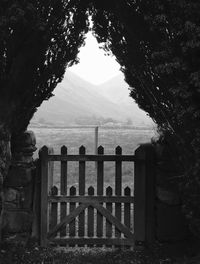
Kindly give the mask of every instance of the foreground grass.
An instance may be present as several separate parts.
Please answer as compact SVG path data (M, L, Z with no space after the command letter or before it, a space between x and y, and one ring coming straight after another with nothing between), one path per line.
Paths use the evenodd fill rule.
M6 246L2 246L0 252L0 264L27 264L31 263L38 264L123 264L188 264L200 264L200 258L189 259L185 257L180 258L170 257L167 256L157 250L152 251L144 250L129 251L127 250L107 250L98 248L88 249L79 249L67 250L48 248L40 248L36 246L27 248L20 246Z

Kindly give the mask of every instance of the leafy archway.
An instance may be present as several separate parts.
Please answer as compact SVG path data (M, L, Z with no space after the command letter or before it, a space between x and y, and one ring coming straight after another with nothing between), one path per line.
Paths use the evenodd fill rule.
M10 140L17 134L25 130L32 116L43 100L48 100L57 84L61 81L66 67L77 62L76 58L79 48L84 42L84 36L89 26L88 17L92 16L93 26L93 31L99 42L104 42L106 51L112 51L119 63L127 81L131 88L131 95L142 109L146 111L156 122L164 135L165 140L171 143L178 153L184 169L184 174L181 179L187 199L185 205L188 214L195 222L195 227L199 228L200 215L199 200L200 180L199 176L200 166L200 149L199 145L200 137L200 113L199 109L200 87L199 57L200 53L200 4L198 0L188 1L184 0L174 1L168 0L164 2L160 0L121 0L117 1L93 0L82 1L78 0L33 0L25 1L13 0L11 1L1 1L0 7L0 85L1 89L0 108L0 177L2 183L9 165L10 155ZM195 195L195 201L191 194Z

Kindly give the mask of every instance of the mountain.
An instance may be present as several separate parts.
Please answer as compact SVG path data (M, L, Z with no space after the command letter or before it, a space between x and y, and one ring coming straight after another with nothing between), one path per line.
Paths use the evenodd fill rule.
M133 99L130 98L129 93L129 88L128 84L124 81L124 77L122 73L121 73L102 84L97 87L100 89L98 89L101 94L111 101L118 104L125 103L133 103ZM138 109L138 106L137 107Z
M138 121L140 124L142 121L144 125L152 125L154 124L152 120L148 117L146 112L139 108L137 104L134 99L130 97L129 85L125 82L124 77L122 73L119 74L108 81L100 85L98 88L99 93L105 97L109 100L118 105L120 110L125 111L126 111L127 115L129 115L134 124L138 125Z
M55 90L55 96L44 102L43 103L34 116L32 123L36 123L43 124L50 123L53 125L71 125L80 124L84 125L88 124L96 124L108 122L112 122L125 123L126 121L136 126L141 126L150 125L152 122L137 106L135 102L128 97L124 91L126 88L128 93L128 88L126 84L120 76L118 76L101 85L94 85L82 79L68 70L63 81L59 84Z

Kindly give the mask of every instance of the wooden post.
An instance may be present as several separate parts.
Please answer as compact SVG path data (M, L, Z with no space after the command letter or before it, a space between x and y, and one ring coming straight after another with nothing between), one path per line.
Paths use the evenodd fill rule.
M36 160L35 161L35 170L33 171L34 175L34 189L33 208L33 218L32 233L32 237L36 237L34 238L40 239L40 221L41 217L40 216L41 210L40 206L41 208L41 161L42 160L38 159Z
M99 126L95 127L95 135L94 148L94 154L97 155L98 151L98 127Z
M47 146L44 146L39 153L39 157L41 160L41 200L40 225L40 245L44 247L47 246L47 242L48 222L48 158L47 160L48 155L48 151L49 151Z
M54 161L49 161L48 164L48 191L50 191L53 186L53 182L54 166ZM48 153L49 155L54 154L54 149L52 147L48 147Z
M155 182L156 164L155 153L152 144L143 144L135 151L135 155L136 159L135 164L135 168L134 191L134 229L135 245L140 246L149 245L153 243L155 238L155 210L154 212L155 206Z

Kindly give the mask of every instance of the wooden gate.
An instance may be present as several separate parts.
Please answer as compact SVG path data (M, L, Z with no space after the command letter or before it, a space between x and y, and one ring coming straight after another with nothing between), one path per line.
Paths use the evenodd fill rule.
M118 146L115 151L115 155L104 155L104 150L102 146L99 147L97 155L86 155L85 147L80 147L79 151L79 155L67 155L67 149L64 145L61 149L61 155L57 155L51 154L48 148L45 145L40 151L41 177L41 199L40 222L40 245L45 246L49 243L53 243L64 246L66 245L73 246L77 245L82 246L86 245L91 246L95 245L98 246L119 246L134 247L134 229L133 225L134 219L138 224L138 231L137 238L141 240L145 240L145 234L144 230L146 225L142 218L141 222L134 216L134 202L133 191L128 185L122 191L122 182L123 178L122 171L122 162L134 162L137 158L133 155L122 155L122 149ZM79 181L78 188L74 186L68 188L67 183L68 171L68 163L75 161L79 163ZM95 191L94 186L89 186L86 191L86 162L96 162L97 178L97 187ZM115 187L108 186L104 189L104 163L112 161L115 165ZM60 161L60 187L53 186L52 173L52 162ZM138 217L145 216L144 205L144 197L138 201ZM141 180L144 173L138 165L137 171L141 171ZM140 189L141 194L144 196L143 189ZM134 175L132 179L134 182Z

